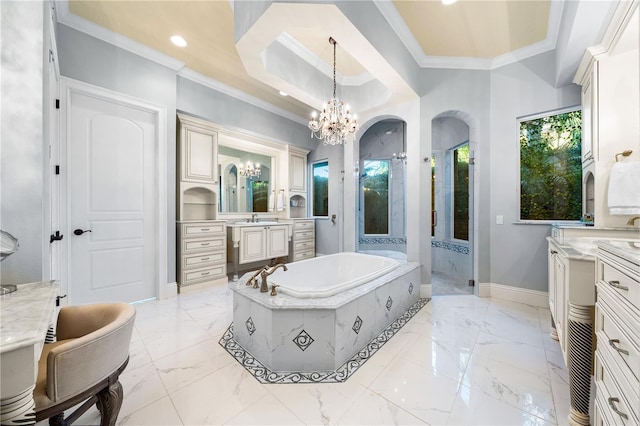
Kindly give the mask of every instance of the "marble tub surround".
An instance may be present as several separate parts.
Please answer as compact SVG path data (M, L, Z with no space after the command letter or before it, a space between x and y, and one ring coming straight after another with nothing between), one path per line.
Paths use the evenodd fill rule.
M300 299L283 294L272 296L244 284L251 275L246 273L237 284L232 284L233 298L234 340L272 371L292 371L305 372L337 369L419 300L419 264L414 262L400 262L395 270L369 282L330 297L307 299Z
M497 425L566 424L569 402L567 375L558 344L549 337L549 309L494 299L459 296L435 297L344 383L326 384L261 384L217 343L232 320L232 292L227 285L217 285L180 295L176 298L147 302L135 305L138 313L132 343L130 364L121 376L125 397L118 421L118 425L199 425L222 424L232 425L299 424L373 425L406 424ZM94 407L75 424L99 424L99 414ZM161 355L152 353L159 335L172 343ZM523 333L532 334L537 329L540 343L521 343ZM504 328L499 337L483 328L485 324ZM505 329L505 315L520 318ZM521 362L522 354L526 354L527 363ZM186 340L182 337L188 330L190 338Z

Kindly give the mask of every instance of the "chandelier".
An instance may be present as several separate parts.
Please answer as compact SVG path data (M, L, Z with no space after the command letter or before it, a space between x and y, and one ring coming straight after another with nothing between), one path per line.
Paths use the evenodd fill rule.
M324 139L324 145L346 144L347 137L351 136L358 130L357 116L350 113L349 106L345 104L336 97L336 48L337 42L330 36L329 41L333 46L333 98L323 105L319 118L317 118L317 113L313 110L312 118L309 122L308 126L311 131L311 137L315 137L320 140Z
M255 166L249 161L245 168L242 163L239 166L239 173L241 176L245 176L249 178L256 177L260 177L261 173L260 164L258 163L257 162Z

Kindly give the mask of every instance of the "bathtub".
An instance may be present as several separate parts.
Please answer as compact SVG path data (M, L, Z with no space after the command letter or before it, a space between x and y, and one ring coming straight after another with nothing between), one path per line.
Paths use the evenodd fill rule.
M277 295L272 296L244 284L253 273L246 273L238 282L229 284L233 294L233 339L250 355L274 372L310 372L335 370L357 353L419 300L420 264L359 253L340 253L286 264L289 271L278 270L268 277L268 285L279 285Z
M299 298L314 298L329 297L371 281L392 271L401 264L394 259L360 253L344 252L318 257L288 264L288 272L280 269L267 278L270 285L279 285L278 292Z

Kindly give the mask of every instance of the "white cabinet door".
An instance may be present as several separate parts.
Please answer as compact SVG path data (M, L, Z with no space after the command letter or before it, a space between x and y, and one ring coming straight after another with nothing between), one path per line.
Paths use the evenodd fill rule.
M301 192L306 192L306 168L307 160L305 154L299 154L295 152L290 152L289 156L290 184L290 191Z
M239 247L240 251L239 256L239 264L262 260L267 258L267 230L261 226L257 227L243 227L240 231L240 238Z
M267 258L272 258L284 256L288 255L288 226L270 226L267 230L267 236L268 234L267 243Z
M217 184L217 134L215 131L183 122L181 132L181 180L186 181L197 182L209 184Z

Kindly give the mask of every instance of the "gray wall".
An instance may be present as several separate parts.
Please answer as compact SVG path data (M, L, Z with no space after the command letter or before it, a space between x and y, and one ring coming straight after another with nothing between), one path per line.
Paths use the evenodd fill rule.
M519 117L572 106L580 105L580 87L573 84L555 89L555 52L548 52L511 65L494 70L491 74L491 207L488 231L491 237L491 282L547 292L547 244L545 238L550 232L550 225L534 225L514 224L520 217L519 187L520 183L518 128ZM504 215L504 225L495 225L495 215Z
M40 2L25 2L1 1L0 6L1 97L0 194L0 228L14 235L19 241L20 250L3 261L0 267L0 280L3 284L20 283L39 281L49 275L43 249L48 243L43 216L44 182L43 94L45 77L43 68L44 34L44 4Z

